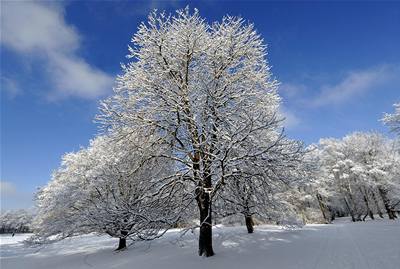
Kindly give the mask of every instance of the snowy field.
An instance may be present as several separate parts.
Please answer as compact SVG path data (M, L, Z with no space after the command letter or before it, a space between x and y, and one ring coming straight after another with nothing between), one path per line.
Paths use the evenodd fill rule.
M195 269L200 268L223 268L304 269L374 269L389 269L400 268L400 221L379 220L360 223L352 223L344 219L330 225L308 225L301 229L293 230L287 230L274 226L257 226L254 234L247 234L245 227L214 227L214 248L216 256L209 258L198 257L196 253L197 245L197 233L180 237L178 230L169 231L166 236L150 243L141 242L130 246L128 250L121 252L113 252L118 240L103 236L94 236L90 235L66 240L43 248L27 248L20 242L28 235L1 236L1 269L84 268L138 268L142 269L153 268Z

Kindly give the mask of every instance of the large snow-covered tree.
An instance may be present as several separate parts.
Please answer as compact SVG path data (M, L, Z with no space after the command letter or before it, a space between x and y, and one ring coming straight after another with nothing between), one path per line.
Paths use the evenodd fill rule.
M113 132L125 128L140 130L142 136L156 135L160 144L169 146L170 151L162 154L153 154L156 158L175 161L174 170L168 177L160 177L160 181L167 182L171 187L181 183L197 202L200 216L199 255L210 256L214 254L212 246L212 200L229 180L253 180L241 177L240 171L256 169L260 169L268 158L268 154L280 138L280 125L277 116L280 99L276 91L277 83L272 76L266 58L266 46L252 24L246 23L243 19L229 16L224 17L221 21L208 24L199 14L197 10L192 13L187 9L177 11L175 16L154 12L149 15L147 23L142 23L133 38L128 57L133 60L123 67L123 74L118 78L115 93L112 97L102 102L100 114L97 118L105 129Z

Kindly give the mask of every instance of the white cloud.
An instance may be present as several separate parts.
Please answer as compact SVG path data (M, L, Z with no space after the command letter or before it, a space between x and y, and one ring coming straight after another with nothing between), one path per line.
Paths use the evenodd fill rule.
M91 98L95 98L106 93L112 89L113 78L90 65L82 59L75 57L67 57L61 54L52 55L52 61L49 65L48 74L50 75L51 79L57 90L54 94L49 97L54 98L68 96L77 96L90 99Z
M316 107L333 104L341 104L360 96L372 90L380 89L385 83L393 83L394 80L399 80L400 76L400 67L393 65L382 65L377 67L365 70L349 72L340 82L335 85L322 86L319 95L312 99L310 103L311 105Z
M279 94L283 97L284 101L291 100L295 100L295 104L293 106L300 100L302 99L304 94L308 90L307 87L301 84L287 83L281 83L279 87ZM279 113L280 117L284 118L283 125L286 129L293 129L299 125L301 120L293 111L293 107L288 106L287 102L283 102L285 103L280 106Z
M385 89L393 87L400 84L400 64L384 64L371 68L348 72L338 83L329 85L312 81L308 84L301 83L285 82L280 85L279 92L284 99L285 105L280 108L280 116L285 118L283 125L288 129L293 129L298 127L301 122L302 125L306 124L294 111L305 111L308 113L323 106L342 105L355 101L369 93L375 91L384 93ZM320 76L318 81L321 81Z
M79 35L73 27L66 25L60 8L52 6L46 6L38 2L26 2L8 1L3 3L2 22L3 24L2 29L3 33L2 38L3 43L20 52L33 52L36 50L43 50L47 52L52 51L61 51L65 50L70 52L78 48L79 44Z
M6 181L0 181L0 192L1 196L3 196L14 195L16 192L16 188L14 184L10 182Z
M332 105L340 105L349 103L371 92L380 90L383 91L388 87L392 87L400 84L400 64L383 64L375 67L361 70L355 70L348 72L337 84L326 84L316 81L312 81L308 85L299 83L286 82L281 84L279 91L283 98L289 100L291 105L304 109L309 109Z
M10 78L3 76L1 76L1 91L2 91L6 92L9 98L12 99L16 97L17 95L21 94L21 90L17 82L14 80Z
M308 90L306 86L301 84L287 83L281 83L279 87L279 93L285 97L289 98L291 98L289 99L298 97L302 95Z
M51 98L65 97L72 96L86 98L94 98L104 94L111 89L113 81L113 77L91 65L77 55L77 50L80 48L81 38L75 28L67 24L64 18L64 9L61 5L48 4L41 2L28 2L24 1L18 2L7 1L2 3L1 22L1 42L7 47L18 53L23 57L29 59L33 56L45 61L48 68L47 74L54 89L50 94Z
M292 112L286 108L282 106L280 107L279 116L280 116L284 118L283 124L285 128L290 129L292 129L300 124L301 121L299 117L298 117Z
M6 210L23 209L28 209L32 208L34 204L33 200L35 195L31 192L21 191L14 183L7 181L0 181L0 211Z

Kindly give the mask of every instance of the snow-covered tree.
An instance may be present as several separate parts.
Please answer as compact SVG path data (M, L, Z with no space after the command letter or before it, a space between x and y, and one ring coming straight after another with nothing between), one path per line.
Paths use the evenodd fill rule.
M248 233L254 232L254 223L253 216L260 220L270 222L274 221L282 223L283 220L293 218L294 213L293 206L285 197L289 188L294 187L298 180L302 178L300 166L302 162L304 153L302 144L288 139L282 136L268 152L265 156L266 157L260 165L255 165L251 163L247 166L248 161L243 164L235 171L235 175L227 182L219 194L218 199L217 214L221 216L229 216L235 214L243 214Z
M277 82L273 79L266 58L266 46L251 24L246 23L243 19L229 16L224 17L222 21L209 24L199 16L197 9L192 13L187 9L177 11L175 16L154 12L149 15L147 23L141 23L138 32L133 36L129 56L133 60L123 67L123 73L118 79L118 84L112 97L102 102L101 113L97 118L107 130L115 131L125 128L137 129L144 136L151 134L159 137L160 144L169 146L170 152L157 155L159 159L175 161L174 170L167 179L170 187L181 183L197 202L200 216L199 255L210 256L214 254L212 246L212 200L221 189L231 180L235 181L242 171L259 170L280 137L279 121L276 116L281 98L276 93ZM165 182L166 178L159 178ZM253 180L247 178L240 180Z
M400 161L398 152L394 147L394 142L385 138L381 135L376 133L363 133L357 132L347 136L342 139L321 139L319 146L321 153L321 169L325 169L329 178L331 179L337 191L341 194L343 203L351 216L353 221L365 219L368 214L373 220L375 212L383 218L381 206L382 203L390 219L396 218L393 208L393 203L389 197L397 197L399 193L398 183Z
M7 211L1 214L0 217L0 234L5 233L24 233L31 232L32 230L32 220L34 216L34 213L26 210L21 209L19 210L13 210Z
M390 114L386 113L382 119L383 122L388 126L389 126L392 131L397 133L400 134L400 103L397 103L393 105L395 109L394 113Z
M347 146L353 150L352 158L355 163L351 169L353 174L358 180L358 187L365 205L370 215L372 214L371 206L368 201L368 194L376 201L375 191L381 197L386 211L390 219L394 219L396 216L392 209L391 202L389 197L390 193L395 194L399 193L399 187L397 183L399 174L400 156L393 146L394 141L389 140L377 133L355 133L343 139ZM378 206L378 203L374 203Z
M334 209L332 205L334 203L336 196L336 192L331 178L323 161L322 150L317 145L313 144L306 148L306 153L302 164L306 179L301 184L299 190L301 195L298 199L302 202L301 206L304 216L306 222L322 222L329 223L334 219L335 215Z
M170 195L170 192L177 192L182 191L182 186L176 185L172 188L168 188L168 194L162 187L162 182L152 180L156 178L164 177L169 169L167 162L152 158L151 154L162 151L162 147L155 147L153 137L143 138L138 139L134 132L127 132L123 139L112 136L100 136L93 140L88 148L84 148L75 153L69 153L64 156L61 168L54 172L53 177L49 184L37 194L39 216L36 220L36 235L39 239L54 238L62 239L66 237L93 232L106 234L120 239L118 249L126 248L126 238L137 240L150 240L161 236L165 231L179 220L180 212L176 210L183 201L172 200L176 198L184 199L183 195Z

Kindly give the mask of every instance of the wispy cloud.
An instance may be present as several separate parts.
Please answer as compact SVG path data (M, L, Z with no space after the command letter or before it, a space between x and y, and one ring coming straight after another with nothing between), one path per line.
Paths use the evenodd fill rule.
M0 83L1 87L1 91L5 92L10 99L12 99L22 93L22 92L18 84L18 82L10 78L3 76L0 77L1 81Z
M400 65L392 64L383 64L373 67L360 70L355 70L347 72L337 83L331 84L312 81L312 83L296 83L290 82L282 83L279 90L284 99L289 100L291 104L304 109L316 108L331 105L342 105L347 104L371 92L385 89L386 86L391 85L400 85Z
M334 104L334 105L343 104L370 91L378 90L386 83L391 83L395 80L400 80L400 67L393 65L382 65L377 67L364 70L354 71L350 72L338 83L334 85L325 85L321 87L319 94L310 101L310 105L316 107Z
M15 184L11 182L2 180L0 183L0 211L14 209L27 209L32 208L34 203L33 200L33 193L26 192L19 190Z
M67 24L64 18L64 7L60 5L48 4L42 2L10 1L2 2L1 23L1 43L10 49L29 60L33 58L38 58L46 63L46 74L50 82L54 88L48 95L52 98L59 98L72 96L91 99L102 95L111 90L113 81L113 77L91 65L82 58L77 53L81 43L81 37L73 26Z
M282 83L279 87L279 93L285 98L290 98L288 99L297 98L302 96L309 90L306 85L301 84L291 83Z
M0 181L0 190L1 196L14 195L16 192L16 188L14 184L10 182L6 181Z
M393 88L393 85L400 85L400 64L382 64L377 66L358 70L353 70L348 72L336 83L325 83L329 76L324 75L322 80L319 74L309 77L319 77L314 80L309 79L305 82L283 82L279 88L279 93L283 98L284 104L281 109L280 116L285 117L284 126L288 129L297 129L301 123L302 128L307 125L307 121L300 116L296 112L300 112L303 116L310 113L314 113L323 107L348 105L357 101L371 93L382 91Z
M296 127L300 124L301 120L296 114L285 107L283 106L281 106L279 113L279 117L280 115L283 119L284 117L283 126L287 129L292 129Z

